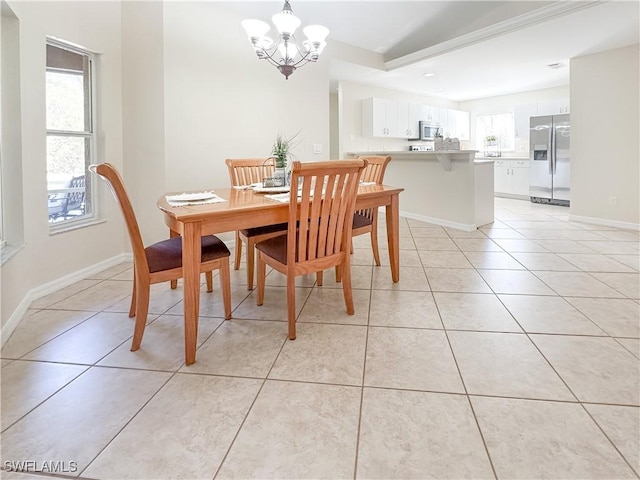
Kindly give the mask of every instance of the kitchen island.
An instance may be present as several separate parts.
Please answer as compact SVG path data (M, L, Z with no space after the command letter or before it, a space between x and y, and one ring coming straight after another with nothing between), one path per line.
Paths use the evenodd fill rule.
M402 216L435 224L473 232L477 227L494 222L494 161L490 159L475 160L476 150L451 150L447 151L383 151L347 152L352 157L374 155L390 155L392 160L387 167L384 184L403 186L405 190L401 199L400 209Z

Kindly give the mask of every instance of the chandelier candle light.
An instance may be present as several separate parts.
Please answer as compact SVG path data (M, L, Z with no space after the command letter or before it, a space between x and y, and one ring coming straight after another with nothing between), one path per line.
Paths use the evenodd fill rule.
M293 13L289 0L285 0L282 12L273 15L272 21L279 33L279 37L276 42L265 36L270 28L268 24L262 21L254 19L243 20L241 24L246 31L259 59L265 59L275 66L287 79L297 68L309 62L316 62L326 45L325 40L330 31L325 27L320 25L310 25L302 29L307 38L300 46L293 35L302 22Z

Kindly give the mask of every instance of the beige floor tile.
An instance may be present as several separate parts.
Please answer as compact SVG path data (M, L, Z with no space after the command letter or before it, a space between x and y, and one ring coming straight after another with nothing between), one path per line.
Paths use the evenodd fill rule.
M502 248L489 238L454 238L454 241L461 251L465 252L476 251L492 251L503 252Z
M92 460L117 434L170 377L170 373L104 368L95 367L90 369L7 430L2 435L2 459L51 459L77 462L78 471L82 472Z
M100 361L97 365L120 367L171 371L175 371L183 365L185 360L184 320L182 316L164 315L159 317L146 327L140 348L134 352L130 351L131 345L130 341L125 342ZM214 318L200 317L198 324L197 348L216 330L224 320L220 318ZM195 361L199 361L198 353Z
M599 253L615 255L618 254L638 254L640 247L637 241L629 242L603 241L582 241L581 244Z
M551 296L499 295L500 299L527 333L544 333L605 336L605 332L563 298Z
M459 251L459 248L456 244L451 238L423 237L415 237L414 240L417 249L427 251Z
M495 293L504 294L554 295L556 293L530 272L518 270L479 270L479 273Z
M636 407L625 407L604 405L586 404L584 406L602 428L607 435L635 470L637 474L640 474L640 408Z
M437 226L427 228L411 227L411 234L414 239L423 238L449 238L449 236L446 232L444 228Z
M367 328L363 326L316 324L310 324L298 323L296 328L297 336L295 341L287 340L274 365L268 377L274 379L315 382L355 385L362 385Z
M468 261L466 255L459 251L418 251L423 266L429 268L473 268L472 264Z
M353 478L356 452L356 441L361 392L359 388L341 386L267 381L259 395L216 477L222 479L250 479L286 478L305 479L332 478Z
M265 287L265 291L264 302L262 306L256 306L257 296L257 290L252 291L232 313L232 318L247 319L282 320L286 321L287 317L287 301L286 288L278 287ZM298 316L306 300L312 289L308 288L297 287L295 302L296 314Z
M47 308L63 300L87 289L101 282L100 280L82 280L75 283L50 294L33 301L30 306L30 308Z
M196 363L181 368L180 372L265 378L272 366L287 337L287 326L286 322L239 320L234 319L224 322L207 341L198 349Z
M592 275L599 280L608 285L629 298L636 299L640 299L640 274L636 273L593 273Z
M640 255L634 254L636 255L607 255L612 259L618 262L631 267L635 271L640 271Z
M558 295L574 297L596 297L619 298L623 297L623 295L600 281L589 274L584 272L561 272L535 271L534 274L547 285L553 289Z
M93 312L73 311L57 310L42 310L22 319L9 339L2 349L2 356L6 358L19 358L29 352L84 321L97 313Z
M170 380L92 463L83 475L94 478L143 479L171 478L176 479L213 478L258 392L262 382L258 380L178 374Z
M565 239L572 240L580 242L580 243L584 241L588 242L595 241L600 241L604 238L597 232L593 232L577 229L563 230L562 232ZM583 245L593 251L594 251L593 247L592 247L586 243Z
M594 322L607 333L612 336L621 337L640 337L640 306L632 300L624 299L584 298L566 298L570 303Z
M412 236L409 233L408 235L399 237L399 246L400 250L415 250L415 243ZM379 252L381 256L383 255L388 256L388 243L386 234L386 230L385 232L380 232L378 238L378 242ZM364 247L372 248L368 236L363 236L366 241Z
M515 230L508 228L493 228L491 229L483 230L486 234L487 237L494 239L524 239L525 237L520 233Z
M184 295L182 287L171 289L169 283L164 283L151 285L149 303L149 313L159 315L164 313L178 303L183 300ZM103 311L118 312L128 313L130 309L131 299L131 295L129 295L118 302L104 309Z
M127 281L122 281L104 280L88 288L66 298L50 306L55 309L76 310L101 311L110 306L118 302L131 294L131 282Z
M414 267L420 265L420 261L419 256L417 251L413 250L401 250L399 253L399 262L401 267L410 266ZM381 252L380 254L381 266L386 266L388 269L390 264L389 256Z
M529 270L570 271L579 271L577 267L554 253L517 253L511 253L516 260Z
M522 252L548 252L546 249L535 242L530 240L514 239L494 239L495 243L499 245L502 249L509 253Z
M607 403L629 405L640 405L640 361L611 338L566 336L531 335L532 339L554 368L581 401L597 403Z
M616 338L616 341L619 343L631 353L635 356L640 359L640 339L624 338Z
M96 279L100 280L111 279L111 278L121 274L126 271L130 271L133 273L133 262L124 262L117 265L115 265L100 272L95 273L86 278L89 279Z
M379 326L404 327L425 328L442 329L443 327L435 303L431 294L427 292L397 291L376 291L371 300L371 307L369 317L369 324Z
M351 269L351 281L352 289L365 289L369 290L371 288L372 278L373 266L362 266L354 265L350 267ZM324 271L322 289L338 289L342 290L342 283L336 282L335 269L331 269ZM389 270L389 268L385 266L385 270Z
M370 247L368 248L355 248L350 261L352 266L359 265L368 266L373 265L374 259L372 251ZM380 252L381 262L383 258L388 258L388 256Z
M383 479L466 478L494 478L491 466L467 398L463 396L432 393L364 388L356 478L368 479L377 478Z
M265 285L271 286L286 287L287 283L287 276L275 270L273 270L265 277ZM316 282L316 274L311 274L307 275L303 275L296 277L295 283L297 287L313 287ZM254 282L254 288L258 287L257 286L257 278ZM325 272L325 276L326 276L328 272Z
M563 232L559 230L548 230L550 229L540 230L528 228L519 228L517 231L525 238L529 240L533 240L537 242L540 240L567 240L567 235Z
M640 241L640 233L637 231L627 230L614 229L610 230L599 231L598 233L609 240L620 241L633 241L637 242Z
M369 327L365 379L365 386L371 386L456 393L463 393L464 389L449 346L444 331L401 328Z
M214 288L213 292L206 292L206 287L201 287L199 309L199 315L202 317L213 317L224 318L224 306L221 289L214 281ZM250 292L241 287L231 285L231 300L232 316L235 316L235 309L248 298ZM184 303L182 299L166 312L166 314L184 316ZM265 302L267 301L267 297L265 297Z
M317 287L313 289L299 315L298 322L324 323L360 325L367 325L369 316L370 290L360 290L356 289L352 290L352 294L354 305L354 315L347 315L343 289Z
M559 256L584 271L591 272L633 272L633 269L605 255L594 253L564 253ZM532 270L538 268L531 268Z
M501 269L522 270L525 268L509 254L505 252L465 252L465 256L475 268L482 269Z
M537 243L551 252L558 254L573 254L594 253L592 250L574 240L560 239L537 239L536 242Z
M467 389L470 394L561 400L575 400L561 380L527 337L520 334L448 331L449 339L459 368Z
M514 319L494 294L479 294L449 293L435 292L434 297L445 328L450 329L508 332L523 332Z
M20 465L19 461L15 461L14 465L21 471L8 471L2 470L0 474L3 480L58 480L62 477L49 475L38 473L36 474L24 473L19 469L24 468L24 464ZM55 468L59 474L73 475L77 475L77 466L69 462L60 464L52 463L48 463L47 471L51 471ZM45 468L44 462L39 462L37 465L38 472Z
M30 362L17 360L2 369L1 382L1 415L2 431L6 429L35 407L86 370L86 367L39 362Z
M41 346L23 357L30 360L61 362L85 364L91 365L97 362L130 338L133 334L135 319L129 318L128 314L102 312ZM149 322L154 318L150 315Z
M472 397L472 404L497 474L498 478L567 479L610 479L635 478L633 472L579 404L496 398Z
M427 268L425 269L432 291L474 293L491 293L491 290L487 284L475 270L469 269L445 269Z
M415 267L402 267L400 274L400 278L398 282L392 282L391 272L389 268L380 266L381 267L374 267L373 272L372 288L375 290L394 290L399 291L403 290L424 291L431 291L424 270L421 266Z

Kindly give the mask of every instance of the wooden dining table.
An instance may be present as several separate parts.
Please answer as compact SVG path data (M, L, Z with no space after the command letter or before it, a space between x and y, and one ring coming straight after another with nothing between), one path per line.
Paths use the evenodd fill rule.
M200 286L201 236L206 235L287 222L289 203L268 198L265 194L248 189L222 188L213 191L226 202L199 205L171 206L164 195L157 201L157 206L163 213L165 223L169 228L172 235L182 235L182 255L185 341L185 363L189 365L195 363L198 326ZM368 185L359 187L356 203L356 210L386 206L386 219L388 247L392 280L397 283L400 277L399 264L399 194L405 189L384 185Z

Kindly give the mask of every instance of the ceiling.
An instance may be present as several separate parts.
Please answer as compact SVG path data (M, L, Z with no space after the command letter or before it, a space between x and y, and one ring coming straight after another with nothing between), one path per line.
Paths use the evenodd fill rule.
M376 68L344 61L331 60L330 71L333 89L340 79L397 90L461 101L565 85L569 85L569 59L634 44L640 41L640 3L633 0L583 1L334 1L291 0L291 6L304 26L312 23L326 25L330 31L328 49L341 48L340 41L382 55ZM282 8L283 1L235 1L222 3L246 18L257 18L267 21ZM562 63L565 68L551 69L548 65ZM434 73L426 78L424 73Z

